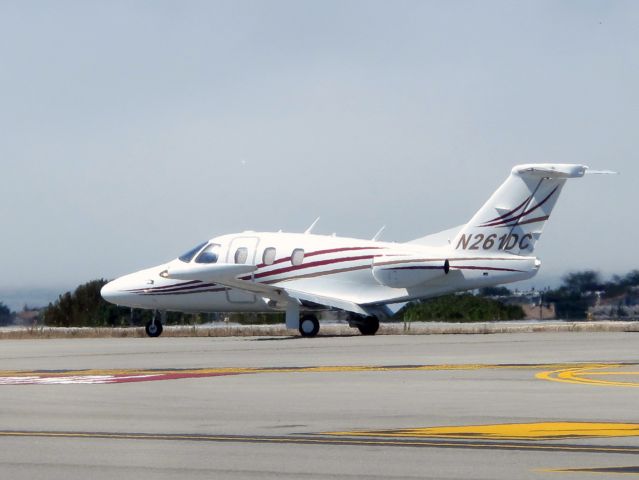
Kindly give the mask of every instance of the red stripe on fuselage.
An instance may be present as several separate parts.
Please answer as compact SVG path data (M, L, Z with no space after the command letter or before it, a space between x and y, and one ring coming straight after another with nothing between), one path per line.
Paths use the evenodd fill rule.
M337 253L341 252L362 250L377 249L381 249L386 247L344 247L340 248L337 248L321 250L305 253L304 258L308 257L326 254L333 253ZM259 269L286 262L291 260L290 256L278 259L269 265L262 263L255 266Z
M300 265L281 268L265 272L258 273L253 276L244 277L241 279L261 278L273 275L276 275L293 271L337 263L371 259L379 255L361 255L363 256L346 257L327 259L313 262L303 263Z
M480 270L495 271L518 272L524 272L521 270L514 269L495 267L472 266L457 266L450 265L451 270L455 269L462 270L468 269L466 270Z
M191 285L202 283L201 281L197 280L192 280L194 281L189 281L177 283L173 283L173 284L155 287L143 288L138 288L134 289L126 290L125 291L133 293L138 293L156 291L162 291L162 290L185 287Z

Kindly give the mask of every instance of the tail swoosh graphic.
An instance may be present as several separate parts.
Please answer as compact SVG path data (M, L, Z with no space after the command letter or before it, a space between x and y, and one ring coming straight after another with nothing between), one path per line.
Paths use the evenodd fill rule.
M548 195L535 206L515 216L508 216L507 218L497 217L500 219L491 220L478 226L481 227L512 226L531 223L548 219L548 216L542 216L535 219L524 220L520 222L519 220L543 206L555 193L560 186L556 186ZM524 201L524 203L511 212L513 213L520 209L525 204L530 201L530 197ZM510 213L505 215L511 215Z

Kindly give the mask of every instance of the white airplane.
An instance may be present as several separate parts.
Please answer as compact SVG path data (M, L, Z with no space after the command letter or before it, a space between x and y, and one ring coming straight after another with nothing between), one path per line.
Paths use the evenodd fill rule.
M249 231L216 237L197 246L178 258L161 265L123 276L106 284L101 291L103 299L118 305L159 311L206 312L285 312L286 328L298 330L303 337L314 337L320 327L315 311L332 309L350 312L349 325L358 328L363 335L374 335L379 327L379 320L393 315L408 302L460 291L529 279L538 272L541 263L533 254L534 248L567 179L581 177L589 170L585 165L562 164L530 164L515 166L507 179L467 224L405 243L396 243L368 240L310 234L314 224L304 233L266 233ZM162 321L155 316L146 326L147 335L154 337L162 333Z

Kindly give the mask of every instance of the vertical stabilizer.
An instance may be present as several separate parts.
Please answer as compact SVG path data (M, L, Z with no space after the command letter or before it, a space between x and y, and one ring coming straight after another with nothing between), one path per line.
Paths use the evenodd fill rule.
M562 164L531 164L515 166L508 178L464 227L460 231L452 243L453 250L471 253L493 253L504 252L525 255L532 253L537 242L567 179L583 177L588 167L582 165Z

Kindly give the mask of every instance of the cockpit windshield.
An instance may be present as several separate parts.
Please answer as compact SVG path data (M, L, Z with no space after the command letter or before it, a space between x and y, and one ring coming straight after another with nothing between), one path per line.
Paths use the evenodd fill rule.
M221 245L212 243L210 244L196 257L195 261L196 263L207 264L215 263L218 261Z
M179 257L179 261L180 260L186 263L189 263L193 258L207 243L208 242L203 242Z

